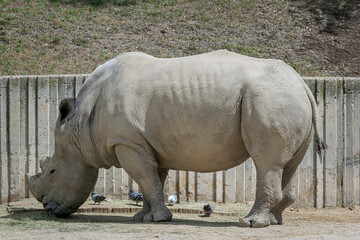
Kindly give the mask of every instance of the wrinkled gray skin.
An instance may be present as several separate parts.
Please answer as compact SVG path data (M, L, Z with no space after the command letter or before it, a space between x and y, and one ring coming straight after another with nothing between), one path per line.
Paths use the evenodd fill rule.
M251 58L223 50L184 58L164 59L155 58L143 53L125 53L98 67L89 77L80 91L77 99L65 99L60 106L60 114L55 131L55 152L52 158L42 164L42 174L32 176L29 180L31 192L51 212L57 216L66 216L75 211L85 201L95 184L99 168L122 167L142 188L144 195L144 205L142 210L134 216L135 220L147 222L154 221L168 221L172 219L172 214L164 204L163 185L169 169L209 172L229 169L242 163L251 156L257 169L256 200L250 213L240 221L239 226L263 227L272 224L282 224L282 211L294 202L294 173L303 158L315 129L316 143L320 142L316 129L316 106L311 92L298 74L282 61Z

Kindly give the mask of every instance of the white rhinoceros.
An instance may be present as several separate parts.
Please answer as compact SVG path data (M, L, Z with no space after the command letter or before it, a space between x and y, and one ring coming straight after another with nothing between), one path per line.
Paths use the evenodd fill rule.
M301 161L315 132L315 141L320 154L322 150L321 141L316 130L316 104L310 90L299 75L290 67L282 61L260 59L244 56L224 50L189 57L166 59L156 58L143 53L124 53L100 66L87 78L76 99L65 99L60 105L55 131L55 154L40 165L43 172L28 179L31 191L38 201L42 202L45 208L58 217L66 216L75 211L87 198L94 187L99 168L122 167L142 188L144 195L143 209L133 217L137 220L146 222L155 221L170 221L173 216L164 204L163 185L169 169L203 172L224 170L237 166L252 156L257 171L256 200L250 213L240 220L239 226L263 227L272 224L282 224L282 211L294 202L293 175Z

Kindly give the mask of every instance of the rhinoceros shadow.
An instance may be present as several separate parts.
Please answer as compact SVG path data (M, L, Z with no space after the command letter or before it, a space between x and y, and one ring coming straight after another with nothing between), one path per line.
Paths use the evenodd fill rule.
M119 214L120 215L96 214L73 214L66 218L57 218L49 213L42 211L37 212L14 213L0 217L0 221L7 219L21 221L56 221L64 223L109 223L130 224L135 225L133 224L171 225L187 225L207 227L230 227L237 226L237 222L218 222L206 221L206 219L202 218L198 215L192 215L190 219L178 218L175 216L171 222L144 223L140 222L133 221L133 217L128 215L124 216Z

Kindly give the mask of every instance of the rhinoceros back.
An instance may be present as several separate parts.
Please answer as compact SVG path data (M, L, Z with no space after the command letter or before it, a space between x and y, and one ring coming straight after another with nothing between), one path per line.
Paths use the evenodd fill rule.
M103 68L112 73L99 84L101 88L98 101L102 110L101 117L97 118L98 132L102 133L105 142L111 145L117 139L140 144L142 137L156 151L160 167L183 170L202 171L214 171L219 170L219 161L223 169L234 167L247 159L249 155L244 145L241 133L241 101L243 92L250 86L252 82L266 74L265 66L268 65L265 60L248 57L226 51L215 52L182 58L161 59L140 53L123 54Z

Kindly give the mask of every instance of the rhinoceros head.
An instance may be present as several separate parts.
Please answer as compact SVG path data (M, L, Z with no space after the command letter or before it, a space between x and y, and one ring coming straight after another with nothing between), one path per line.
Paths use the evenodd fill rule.
M98 169L87 165L84 161L78 138L79 131L74 117L75 113L75 99L65 99L60 105L59 110L60 110L54 133L55 141L55 150L53 156L48 158L40 163L41 173L33 176L27 176L27 180L30 190L36 199L43 203L44 208L59 217L65 217L74 212L84 203L95 185L98 173Z

